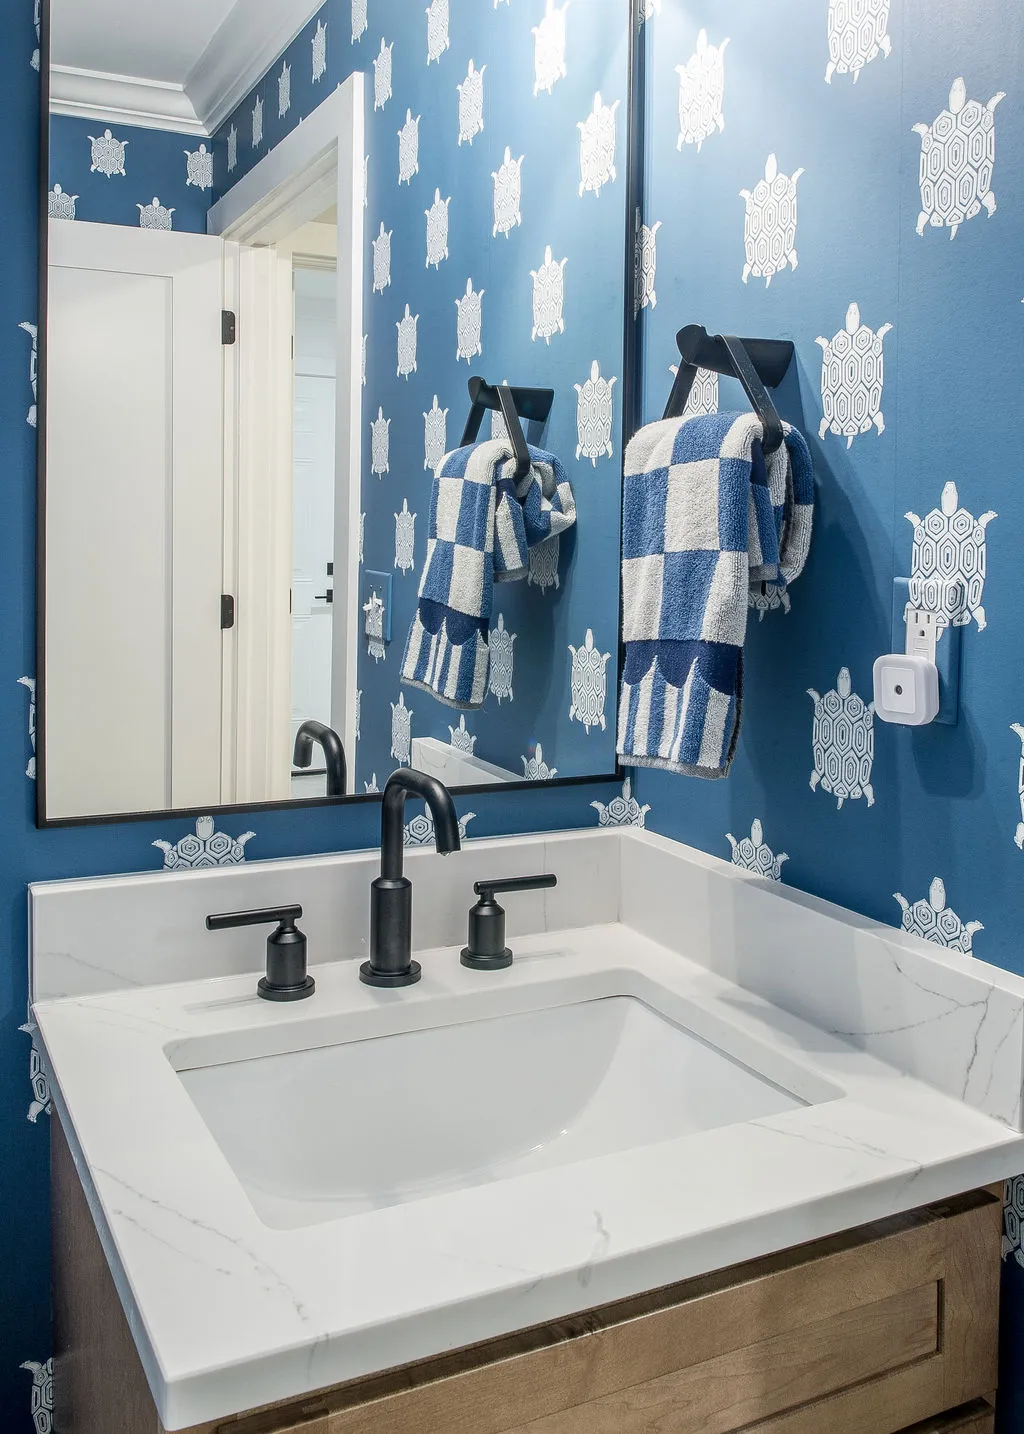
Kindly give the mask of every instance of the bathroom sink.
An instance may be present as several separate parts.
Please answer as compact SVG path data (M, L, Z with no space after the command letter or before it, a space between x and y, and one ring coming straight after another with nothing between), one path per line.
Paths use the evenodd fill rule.
M631 997L622 996L185 1070L178 1076L264 1224L278 1229L313 1225L801 1108L805 1103Z

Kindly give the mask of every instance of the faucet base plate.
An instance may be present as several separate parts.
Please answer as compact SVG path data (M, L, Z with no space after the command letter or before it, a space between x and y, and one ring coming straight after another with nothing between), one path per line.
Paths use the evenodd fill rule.
M513 965L513 953L508 947L501 953L495 956L484 956L476 955L467 947L461 952L461 964L465 967L476 970L491 971L506 969Z
M364 963L360 969L360 979L363 983L377 988L390 989L408 987L420 981L422 973L422 968L418 962L413 961L406 972L396 974L376 972L370 962Z
M315 982L312 977L308 977L300 986L279 986L273 985L263 978L258 982L258 994L263 999L276 1002L289 1002L307 999L315 993Z

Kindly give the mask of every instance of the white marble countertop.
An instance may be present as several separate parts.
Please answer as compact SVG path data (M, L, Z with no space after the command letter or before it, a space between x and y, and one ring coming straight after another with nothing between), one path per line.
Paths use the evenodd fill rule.
M1019 1130L775 1005L619 920L604 925L522 936L513 968L483 977L460 967L457 947L418 952L425 974L421 985L396 994L362 987L350 959L315 968L317 999L283 1008L256 1000L251 975L37 1001L33 1013L53 1093L165 1427L175 1430L472 1343L785 1248L1007 1177L1024 1169L1024 1139ZM308 1227L274 1230L261 1222L181 1084L173 1064L176 1045L205 1041L238 1057L292 1047L296 1024L316 1022L315 1046L346 1039L346 1033L407 1030L617 994L639 996L674 1021L797 1095L835 1086L840 1097L776 1115ZM963 998L964 1010L977 1008L972 1050L951 1053L971 1074L990 1000ZM918 942L907 958L947 979ZM1016 991L1006 995L1009 1029L1019 1033Z

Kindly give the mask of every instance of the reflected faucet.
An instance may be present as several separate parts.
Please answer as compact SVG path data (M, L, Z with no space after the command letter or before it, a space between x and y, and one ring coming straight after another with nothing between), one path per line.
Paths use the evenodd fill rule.
M389 988L410 986L421 979L421 966L412 959L412 883L404 874L405 800L410 794L425 800L433 819L437 853L444 855L459 851L461 844L458 818L450 792L441 782L416 770L404 768L395 772L386 784L382 805L381 876L373 882L371 892L370 959L360 969L360 980L371 986Z
M303 723L296 734L293 757L293 765L300 769L307 769L311 766L314 743L318 743L323 750L327 776L327 797L337 797L346 795L347 781L347 761L342 741L335 730L317 721L311 720Z

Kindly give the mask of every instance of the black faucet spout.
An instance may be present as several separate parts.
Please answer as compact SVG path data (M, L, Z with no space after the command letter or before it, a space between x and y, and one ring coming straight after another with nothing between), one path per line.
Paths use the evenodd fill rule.
M311 766L314 743L320 745L323 751L327 777L327 797L346 796L347 780L347 761L342 741L337 732L317 721L310 720L303 723L296 734L293 756L293 766L305 770Z
M404 815L406 798L411 795L425 800L434 822L436 848L439 854L446 855L460 850L461 842L458 818L450 792L440 781L410 768L403 768L393 773L386 786L382 803L381 875L371 886L370 960L361 967L360 976L363 982L372 986L388 988L408 986L420 980L421 968L412 958L412 884L404 874Z

